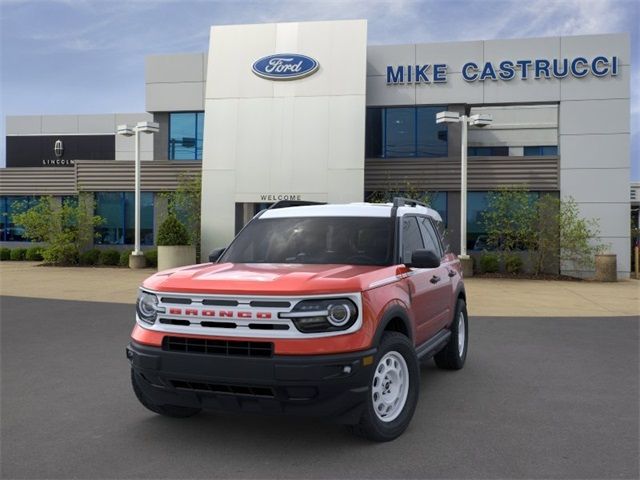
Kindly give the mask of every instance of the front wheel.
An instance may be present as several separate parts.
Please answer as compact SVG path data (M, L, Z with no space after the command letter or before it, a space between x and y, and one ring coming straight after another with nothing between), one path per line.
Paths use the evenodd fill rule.
M437 353L434 358L436 364L440 369L457 370L463 368L467 356L468 338L468 317L465 300L458 299L453 321L450 329L451 333L450 339L444 349Z
M375 368L372 373L366 406L359 424L350 427L353 432L370 440L381 442L393 440L403 433L409 424L414 413L417 404L419 391L419 365L412 342L404 335L394 332L386 332L383 337L375 361Z

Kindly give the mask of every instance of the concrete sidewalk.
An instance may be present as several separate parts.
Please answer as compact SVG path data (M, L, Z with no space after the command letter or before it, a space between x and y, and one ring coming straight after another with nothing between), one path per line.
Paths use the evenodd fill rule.
M470 314L474 316L537 317L622 316L640 315L640 281L629 280L608 284L595 282L494 279L471 278L466 280L469 309ZM125 268L91 267L44 267L35 262L0 262L0 295L11 296L134 304L139 284L154 272L150 269L130 270Z

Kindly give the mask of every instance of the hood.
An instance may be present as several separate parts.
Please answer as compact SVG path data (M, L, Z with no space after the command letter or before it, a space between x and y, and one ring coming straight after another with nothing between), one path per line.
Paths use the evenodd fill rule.
M294 295L359 292L368 289L372 282L395 274L395 267L375 266L288 264L237 264L231 263L213 264L209 263L160 272L150 277L143 283L143 287L158 291L182 293L258 295Z

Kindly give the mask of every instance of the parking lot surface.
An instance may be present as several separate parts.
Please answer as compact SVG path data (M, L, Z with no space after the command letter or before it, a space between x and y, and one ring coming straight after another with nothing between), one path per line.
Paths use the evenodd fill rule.
M439 371L430 360L422 367L420 400L412 423L404 435L392 443L375 444L353 437L340 426L311 419L206 414L183 420L162 418L140 407L131 390L124 348L133 323L133 306L121 304L1 297L1 469L4 478L638 478L639 370L639 318L633 317L545 318L471 317L468 365L459 372Z

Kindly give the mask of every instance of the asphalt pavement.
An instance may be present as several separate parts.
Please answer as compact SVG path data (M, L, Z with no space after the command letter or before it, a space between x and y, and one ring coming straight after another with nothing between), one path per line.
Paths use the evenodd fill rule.
M125 348L133 322L133 306L121 304L1 297L1 478L463 478L639 478L639 317L539 318L471 317L468 364L459 372L439 371L430 360L422 367L420 403L408 431L393 443L376 444L351 436L344 428L324 421L294 418L203 414L186 420L159 417L140 406L131 391Z

